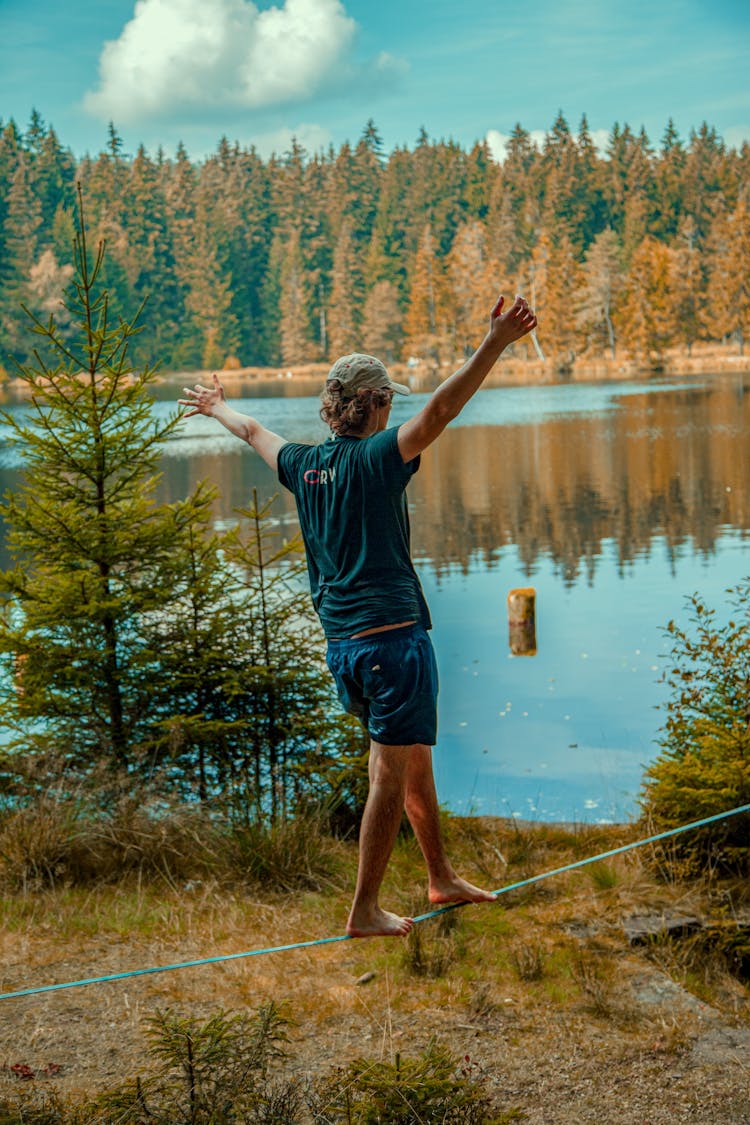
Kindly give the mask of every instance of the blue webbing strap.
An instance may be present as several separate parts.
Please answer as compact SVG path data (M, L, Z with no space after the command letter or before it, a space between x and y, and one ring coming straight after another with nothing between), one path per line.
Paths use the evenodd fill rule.
M108 982L181 969L202 966L268 954L335 943L350 939L349 934L290 943L283 945L165 965L138 969L73 981L32 987L16 991L0 994L0 1000L12 999L30 995ZM746 812L750 812L750 803L742 806L689 823L566 865L507 885L494 892L496 897L546 879L676 835L691 830ZM471 904L464 901L446 905L413 918L416 924L445 913Z

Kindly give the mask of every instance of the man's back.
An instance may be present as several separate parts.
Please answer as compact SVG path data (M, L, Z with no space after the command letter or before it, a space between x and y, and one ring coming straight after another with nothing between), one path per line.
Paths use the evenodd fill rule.
M313 446L288 443L279 451L278 466L280 482L295 494L307 554L313 600L328 637L348 636L376 626L413 619L429 627L429 614L410 556L409 522L404 490L419 464L418 457L405 465L398 449L397 431L391 428L365 438L344 436Z

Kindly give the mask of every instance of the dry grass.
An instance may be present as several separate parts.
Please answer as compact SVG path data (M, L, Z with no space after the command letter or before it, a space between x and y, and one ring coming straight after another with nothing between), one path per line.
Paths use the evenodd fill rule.
M119 882L134 877L141 883L158 884L176 890L208 881L221 884L243 883L283 892L330 887L336 883L342 848L323 828L322 818L312 814L272 825L253 824L237 826L198 807L151 807L136 796L123 801L113 809L101 813L82 801L49 795L26 807L5 813L0 822L0 882L8 891L35 892L51 887L66 888Z
M707 882L684 885L658 883L638 852L608 860L606 878L594 878L587 867L502 897L497 905L467 907L421 925L409 944L384 939L346 942L141 978L8 1003L0 1036L0 1064L24 1063L40 1073L49 1062L63 1066L53 1083L55 1089L89 1091L134 1073L144 1064L143 1023L159 1007L206 1019L219 1008L229 1011L289 1000L293 1019L291 1072L319 1074L363 1056L393 1057L393 1051L425 1051L433 1037L488 1067L510 1104L520 1104L534 1123L534 1091L542 1076L577 1067L594 1087L615 1069L624 1074L643 1065L642 1082L691 1046L700 1029L697 1015L641 1008L632 999L630 981L643 972L667 972L687 986L700 976L700 995L728 1020L750 1023L748 990L712 965L713 952L695 943L687 966L685 945L630 950L620 924L624 916L669 908L732 921L750 906L749 889ZM347 878L285 893L207 877L174 884L140 866L118 882L34 889L30 881L2 899L0 919L4 990L307 940L343 933L357 856L353 843L338 843L335 861ZM547 870L625 842L631 829L531 826L482 819L447 823L451 852L467 877L498 888L524 874ZM412 839L399 840L383 894L384 905L409 912L427 909L422 862ZM579 1124L572 1108L557 1121Z

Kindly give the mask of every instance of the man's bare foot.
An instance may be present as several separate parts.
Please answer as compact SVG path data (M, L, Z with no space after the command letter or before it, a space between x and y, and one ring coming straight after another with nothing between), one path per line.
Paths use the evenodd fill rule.
M346 927L346 934L351 937L392 936L406 936L413 927L413 920L409 918L404 918L377 907L371 911L353 909Z
M461 902L483 902L496 901L497 896L478 887L457 876L451 878L434 882L430 885L429 894L429 902L434 905Z

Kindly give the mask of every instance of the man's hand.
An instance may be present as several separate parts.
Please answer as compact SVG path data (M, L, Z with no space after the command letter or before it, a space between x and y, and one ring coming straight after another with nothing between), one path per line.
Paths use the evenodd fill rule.
M532 331L537 325L536 316L524 298L516 296L514 303L508 311L503 314L504 297L500 296L491 313L489 335L492 340L501 345L502 349Z
M188 411L182 416L186 418L200 414L212 416L217 405L225 402L225 394L224 389L215 372L212 376L213 388L207 388L197 383L194 389L183 388L185 394L190 397L178 400L179 405L190 407Z

